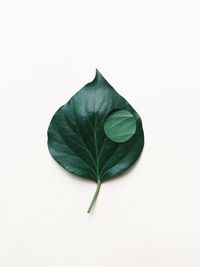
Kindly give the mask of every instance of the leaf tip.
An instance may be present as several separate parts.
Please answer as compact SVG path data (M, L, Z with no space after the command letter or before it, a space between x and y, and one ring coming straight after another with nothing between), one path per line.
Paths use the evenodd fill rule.
M96 67L96 73L95 78L101 78L102 76L102 75L98 69Z

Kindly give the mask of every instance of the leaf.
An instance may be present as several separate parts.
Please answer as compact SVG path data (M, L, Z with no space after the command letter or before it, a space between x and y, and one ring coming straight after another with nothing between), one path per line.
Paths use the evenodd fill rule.
M87 84L80 90L64 105L60 107L51 120L48 130L48 145L49 151L53 158L66 170L74 174L97 182L97 188L88 211L89 213L98 195L100 189L101 183L111 177L120 173L134 164L141 154L144 144L144 137L141 119L138 114L124 98L117 93L114 89L96 69L96 75L93 81Z
M104 129L105 133L112 141L117 142L123 142L127 141L133 136L136 131L136 127L137 125L135 117L127 110L119 110L112 112L105 121L104 125Z

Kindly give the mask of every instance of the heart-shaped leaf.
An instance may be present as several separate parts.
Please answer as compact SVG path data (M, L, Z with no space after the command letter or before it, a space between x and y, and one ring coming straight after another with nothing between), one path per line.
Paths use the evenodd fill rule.
M79 91L64 105L60 107L51 120L48 130L48 147L50 152L53 157L63 168L72 173L85 178L93 180L97 183L97 188L94 196L88 211L90 211L97 197L101 183L107 179L120 173L131 166L139 157L142 151L144 143L144 137L141 119L138 114L125 99L118 94L114 89L97 70L96 75L93 81L87 84Z

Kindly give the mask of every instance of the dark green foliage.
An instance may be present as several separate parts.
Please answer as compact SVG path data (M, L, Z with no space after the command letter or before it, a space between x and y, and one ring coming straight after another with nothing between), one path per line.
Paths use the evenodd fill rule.
M97 190L88 212L90 211L99 191L101 183L111 177L120 173L131 166L138 158L143 149L144 141L142 122L138 114L124 98L120 96L108 82L104 78L97 70L96 75L94 80L86 85L79 91L64 105L55 113L50 123L48 130L48 147L50 152L53 157L63 168L72 173L85 178L93 180L98 184ZM109 114L116 110L127 110L133 115L134 121L134 125L130 124L130 130L126 126L125 129L130 135L130 131L133 137L129 136L128 141L121 143L119 139L116 143L106 136L104 129L105 120ZM114 124L116 132L118 130Z

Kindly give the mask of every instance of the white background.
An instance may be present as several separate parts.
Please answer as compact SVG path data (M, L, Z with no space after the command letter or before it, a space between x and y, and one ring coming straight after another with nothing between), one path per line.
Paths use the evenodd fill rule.
M200 169L199 165L200 143L200 2L191 0L145 1L110 0L60 1L16 1L2 0L0 4L0 170L0 267L156 267L200 267ZM102 185L101 191L93 213L89 216L86 212L96 187L95 183L76 177L64 171L50 156L46 145L47 139L46 132L51 118L55 111L83 86L94 78L96 66L119 93L129 101L142 117L145 133L145 148L137 165L125 174Z

